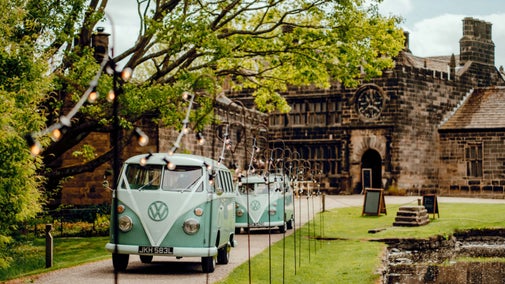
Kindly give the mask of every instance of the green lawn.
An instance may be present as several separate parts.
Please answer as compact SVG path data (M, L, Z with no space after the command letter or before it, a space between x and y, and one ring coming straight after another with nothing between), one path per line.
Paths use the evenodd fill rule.
M505 228L505 205L497 204L448 204L439 204L440 210L440 218L432 219L428 225L417 227L392 227L399 206L387 206L388 215L374 216L362 216L362 207L337 209L317 215L314 221L302 228L301 234L292 235L274 245L270 253L266 250L259 255L251 259L249 272L249 263L245 263L236 269L224 280L218 283L344 283L377 283L380 276L378 272L381 265L381 255L386 247L383 243L369 241L374 239L404 237L425 238L436 235L449 236L456 230L461 230L473 228ZM367 233L371 229L386 229L375 234ZM295 247L295 236L297 243Z
M427 225L419 227L392 227L399 206L387 206L388 214L379 216L361 216L362 208L356 207L337 209L316 215L313 221L309 223L296 233L274 244L270 251L268 249L251 259L249 268L249 261L241 265L220 283L352 283L376 283L379 278L378 270L381 264L381 256L386 246L382 243L369 240L376 239L398 237L407 237L426 238L436 235L449 236L456 230L475 228L505 228L505 205L497 204L462 204L440 203L440 218L434 219ZM87 238L55 238L54 265L52 269L45 269L45 258L44 239L38 239L13 246L11 250L14 263L9 269L0 270L0 281L39 273L92 261L109 258L110 254L103 248L109 237L91 237ZM375 234L367 233L371 229L386 229Z
M26 276L49 271L67 267L75 266L80 264L97 260L105 259L110 257L110 253L106 251L104 247L110 237L94 237L78 238L74 237L72 238L54 238L54 245L53 268L45 269L45 239L37 239L16 244L11 247L11 256L13 260L10 267L6 269L0 269L0 281Z

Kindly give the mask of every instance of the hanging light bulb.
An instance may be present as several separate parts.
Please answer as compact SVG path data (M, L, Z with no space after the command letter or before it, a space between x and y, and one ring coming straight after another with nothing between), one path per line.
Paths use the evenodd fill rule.
M141 166L145 166L150 157L152 157L152 155L154 154L150 153L146 156L141 158L139 162L139 163Z
M25 139L29 147L30 153L33 155L31 156L36 156L40 154L41 150L41 146L39 142L36 140L34 138L31 134L27 134L26 136L25 134Z
M135 132L138 139L138 144L142 147L147 145L149 141L149 137L139 128L135 128Z
M97 99L99 96L98 92L95 90L93 90L93 91L89 93L88 98L88 102L90 103L94 103Z
M115 98L115 94L113 90L110 90L107 94L106 98L108 102L113 102Z
M199 131L196 135L197 140L197 144L201 146L204 145L205 141L205 139L202 133L200 132Z
M176 165L167 159L165 158L163 158L163 160L166 164L167 168L170 170L174 170L176 167Z
M59 128L57 128L51 131L51 137L54 141L58 141L61 137L62 134Z
M176 165L170 161L169 161L167 165L168 169L170 170L174 170L176 167Z
M185 135L189 133L190 128L185 124L183 128L183 132Z
M126 82L127 81L131 78L133 70L131 69L133 68L127 67L126 68L125 67L121 73L121 76L122 80Z
M182 97L184 100L188 100L191 95L189 92L183 92Z
M203 163L205 167L206 167L208 171L212 170L212 165L208 164L205 162Z

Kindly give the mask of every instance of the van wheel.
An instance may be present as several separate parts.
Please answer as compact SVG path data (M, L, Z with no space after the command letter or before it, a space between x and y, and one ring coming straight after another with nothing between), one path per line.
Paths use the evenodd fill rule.
M280 233L285 233L286 231L286 222L284 222L284 225L280 226L279 225L279 229Z
M241 229L242 228L238 227L236 228L235 229L235 234L240 234L241 233Z
M202 271L205 273L210 273L214 272L216 264L216 257L214 256L210 256L208 257L202 257L201 259L202 267Z
M231 247L227 244L219 249L218 248L217 263L220 264L228 264L229 262Z
M112 258L113 266L115 271L119 271L121 272L125 271L128 265L129 258L129 254L118 254L114 253L112 254Z
M290 219L287 223L287 229L291 230L292 228L293 230L293 219Z
M141 262L147 264L147 263L151 263L153 258L153 256L151 255L140 255L140 258Z

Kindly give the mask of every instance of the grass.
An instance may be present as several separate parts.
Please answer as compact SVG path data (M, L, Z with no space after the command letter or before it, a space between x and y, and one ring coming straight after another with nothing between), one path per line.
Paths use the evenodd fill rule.
M354 207L337 209L316 215L313 221L309 223L293 234L273 245L270 251L267 249L250 260L250 270L249 262L245 262L219 283L336 283L377 283L380 276L378 272L381 266L381 256L386 246L382 242L370 241L385 238L428 238L436 235L449 236L457 230L487 228L505 228L505 204L464 204L440 203L440 218L432 219L428 225L417 227L392 227L399 205L387 206L388 214L377 216L361 216L362 207ZM110 254L103 248L109 237L88 237L84 238L54 238L54 267L45 269L45 240L40 238L11 247L13 263L9 269L0 269L0 281L32 275L97 260L109 258ZM371 229L385 229L375 234L367 233Z
M109 238L107 237L92 237L80 238L74 237L72 238L55 238L53 242L54 247L53 264L52 268L45 268L45 239L36 239L32 241L27 241L23 243L18 243L11 247L11 253L12 261L11 266L5 269L0 269L0 281L23 277L77 265L88 262L109 258L111 254L105 250L104 247Z
M428 225L417 227L392 227L399 206L388 206L388 215L374 216L361 216L362 208L356 207L337 209L316 216L315 220L304 227L298 232L275 244L269 253L268 249L250 260L250 269L248 261L237 268L225 279L219 283L342 283L377 283L380 277L381 257L386 245L381 242L371 241L386 238L427 238L437 235L448 237L457 230L484 228L505 228L505 205L497 204L440 204L440 218L432 219ZM371 229L380 229L384 230L374 234L367 233Z

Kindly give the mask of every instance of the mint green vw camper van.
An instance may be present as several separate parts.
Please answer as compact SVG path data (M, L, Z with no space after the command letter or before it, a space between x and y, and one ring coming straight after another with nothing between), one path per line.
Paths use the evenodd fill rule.
M232 176L228 168L211 159L196 155L156 153L135 156L126 160L119 175L118 188L113 192L117 207L112 209L111 219L110 242L106 244L106 249L112 253L113 268L117 271L126 270L130 255L139 255L142 263L151 263L153 256L186 257L201 257L202 270L206 273L213 272L216 264L228 264L231 247L235 246L234 236L235 222L235 197Z

